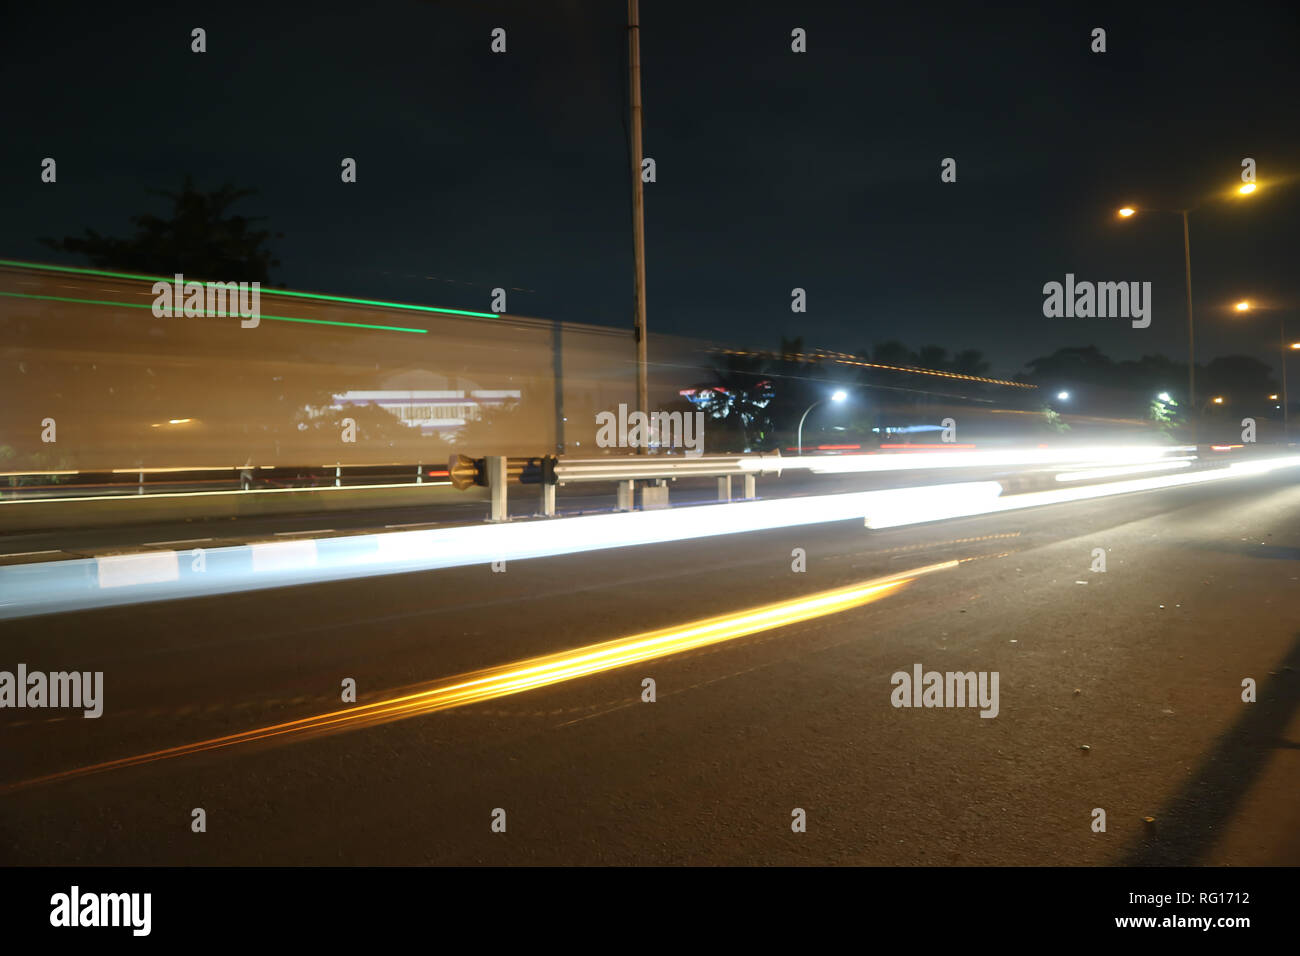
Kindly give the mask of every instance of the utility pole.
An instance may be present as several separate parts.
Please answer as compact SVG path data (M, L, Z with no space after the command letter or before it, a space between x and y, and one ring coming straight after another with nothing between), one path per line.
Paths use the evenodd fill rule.
M1190 260L1190 250L1188 220L1188 209L1181 210L1183 222L1188 323L1189 363L1188 373L1189 393L1189 412L1196 416L1192 422L1193 443L1199 445L1199 410L1196 404L1195 390L1194 328Z
M1280 320L1280 333L1283 397L1283 444L1289 444L1289 430L1288 413L1289 399L1287 391L1287 357L1288 345L1285 330L1285 315L1281 315Z
M637 410L649 414L648 399L645 266L644 249L644 209L641 166L642 160L642 114L640 76L638 0L628 0L628 37L629 43L631 168L633 196L633 213L635 292L634 332L637 368ZM643 443L637 450L637 454L645 454L648 450Z

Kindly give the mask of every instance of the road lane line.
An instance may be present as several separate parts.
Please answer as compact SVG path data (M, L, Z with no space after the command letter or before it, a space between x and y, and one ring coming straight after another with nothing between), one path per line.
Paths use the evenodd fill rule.
M0 787L0 792L168 759L278 738L307 739L344 730L373 726L447 709L479 703L693 650L862 607L895 593L920 576L957 567L960 562L952 560L775 603L527 659L448 678L397 697L234 734L68 770Z

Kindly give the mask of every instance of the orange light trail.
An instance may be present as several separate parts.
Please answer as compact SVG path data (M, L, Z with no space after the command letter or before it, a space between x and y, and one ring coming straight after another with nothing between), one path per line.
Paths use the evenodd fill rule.
M0 792L283 737L302 739L390 722L442 710L479 703L709 646L722 642L860 607L892 594L922 575L959 566L959 561L953 560L798 598L524 660L448 678L419 691L346 709L147 753L76 768L4 786Z
M815 362L828 358L837 364L894 371L968 381L993 384L1030 390L1037 389L1037 384L1004 380L960 373L909 366L901 366L869 362L858 356L847 353L818 349L812 353L757 351L719 348L714 350L719 354L805 362Z

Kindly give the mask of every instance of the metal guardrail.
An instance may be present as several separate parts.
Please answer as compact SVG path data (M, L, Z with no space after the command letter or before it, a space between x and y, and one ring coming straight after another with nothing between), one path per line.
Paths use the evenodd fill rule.
M810 466L807 458L784 458L777 452L743 455L647 455L589 458L546 456L519 457L453 455L445 467L420 463L390 463L357 465L136 468L90 471L0 472L0 502L23 500L106 499L165 494L195 496L211 493L380 488L428 484L464 490L475 486L489 489L491 502L489 521L508 521L507 490L510 484L537 485L540 493L540 516L556 515L556 487L567 484L606 483L617 486L616 511L634 511L639 490L641 509L668 508L669 482L682 478L716 478L718 501L732 501L732 478L743 478L743 500L756 498L756 477ZM1077 460L1071 456L1056 456L1040 461L1029 452L1020 465L1038 465L1034 474L1001 478L1006 493L1057 486L1053 467ZM1241 446L1208 446L1209 457L1189 464L1192 469L1216 465L1217 453ZM1170 446L1161 450L1169 454L1198 453L1196 446ZM1080 450L1078 461L1090 458L1086 448ZM900 456L897 463L908 464L908 456Z
M461 454L452 458L447 472L453 485L461 490L476 485L488 488L491 493L490 521L508 521L507 490L509 484L536 484L541 487L541 516L555 516L555 488L562 484L603 482L617 484L617 511L634 511L636 491L640 489L642 510L668 507L668 482L681 478L716 477L719 502L732 501L731 479L737 476L744 478L744 499L755 499L757 475L781 475L784 470L809 467L808 459L783 459L779 452L730 456L640 456L570 459L561 457L514 458L491 456L475 459ZM1039 459L1032 453L1016 464L1033 467L1032 473L998 478L1005 494L1061 488L1058 475L1091 460L1094 453L1084 447L1075 454ZM1222 466L1223 462L1212 458L1196 460L1196 446L1171 446L1160 449L1162 457L1180 452L1192 452L1175 460L1192 470ZM1157 470L1157 460L1135 462L1134 468L1118 467L1110 470L1100 465L1091 476L1093 482L1120 480L1135 471ZM972 462L965 467L990 467L1007 462Z
M190 494L355 488L448 483L461 490L477 485L495 490L492 520L505 520L505 487L510 484L540 485L543 515L555 515L555 488L562 484L607 482L618 485L618 510L632 510L638 481L642 483L642 507L667 507L667 481L685 477L717 477L720 499L731 500L730 477L738 475L745 479L745 498L755 497L754 476L781 473L782 461L780 453L733 456L638 456L570 459L553 456L518 457L453 455L446 467L421 463L394 463L353 465L144 467L89 470L0 472L0 501L134 497L164 494Z
M509 484L538 484L541 488L541 515L555 516L555 487L566 484L604 482L618 485L616 511L634 510L636 488L641 481L642 509L668 507L668 481L692 477L712 477L717 479L719 500L731 501L731 478L738 475L744 479L744 499L756 498L756 476L769 474L780 475L783 463L780 453L768 454L729 456L639 456L575 459L547 456L528 458L454 456L449 462L448 474L453 486L463 489L476 485L489 488L491 492L490 521L507 521L507 488Z
M244 491L249 492L293 489L308 491L332 488L385 487L412 484L448 484L450 479L444 466L419 463L387 463L383 464L275 466L172 467L0 472L0 500L70 499L164 494Z

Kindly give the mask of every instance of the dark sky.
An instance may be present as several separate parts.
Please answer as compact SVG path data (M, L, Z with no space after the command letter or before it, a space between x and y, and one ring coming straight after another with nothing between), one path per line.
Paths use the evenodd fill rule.
M1190 219L1199 356L1239 351L1276 361L1277 312L1234 319L1221 306L1242 294L1289 310L1300 340L1300 127L1300 13L1295 5L1046 5L1041 10L999 11L972 5L644 1L641 9L645 153L658 161L658 182L646 186L650 328L763 348L800 333L808 344L852 351L888 339L985 350L1001 374L1062 345L1094 344L1116 357L1187 352L1181 226L1176 216L1151 214L1120 224L1110 214L1121 202L1176 206L1205 199ZM5 97L0 173L0 257L59 261L36 237L79 234L85 226L124 236L132 214L168 209L148 188L176 188L188 172L206 189L227 181L261 192L237 208L283 233L275 279L293 288L485 310L493 286L512 287L510 313L612 325L631 324L630 206L625 132L626 6L621 2L325 2L294 3L24 4L9 9L0 45ZM1070 271L1082 279L1153 281L1154 323L1142 331L1119 319L1044 319L1041 287ZM1263 187L1251 200L1210 198L1238 182L1244 156L1256 158ZM808 290L808 315L790 313L790 289ZM58 184L39 182L42 157L58 159ZM358 159L358 184L340 183L342 157ZM208 53L189 53L191 28L207 29ZM1089 53L1090 30L1107 29L1108 53ZM958 183L940 183L942 158L958 159ZM790 52L790 30L807 29L809 53ZM507 29L508 53L490 53L490 30Z

